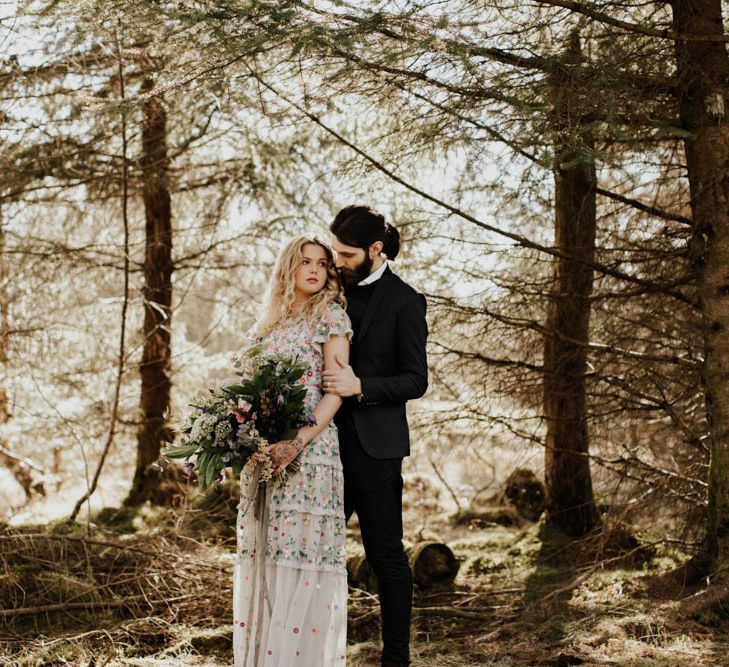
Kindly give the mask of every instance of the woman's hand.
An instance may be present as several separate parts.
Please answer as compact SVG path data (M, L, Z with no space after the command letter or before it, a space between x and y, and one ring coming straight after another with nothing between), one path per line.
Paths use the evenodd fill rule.
M269 446L268 451L273 463L274 469L273 476L277 475L290 464L303 449L305 444L301 437L298 436L291 440L280 441Z
M325 393L337 395L342 398L361 395L362 391L361 380L355 374L351 366L343 359L341 355L335 354L335 361L339 368L331 368L322 372L322 386Z

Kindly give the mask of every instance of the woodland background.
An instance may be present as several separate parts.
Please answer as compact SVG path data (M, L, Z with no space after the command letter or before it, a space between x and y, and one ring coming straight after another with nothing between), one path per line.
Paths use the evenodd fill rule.
M306 230L325 235L335 211L351 202L372 204L402 231L404 251L392 268L428 295L430 389L409 408L414 455L406 463L406 536L412 544L445 543L461 564L455 582L418 591L413 650L423 665L726 664L729 564L729 171L727 3L714 0L579 3L567 0L320 2L229 0L186 2L57 1L0 3L0 140L0 651L5 664L229 664L229 611L231 534L237 490L231 480L206 497L174 466L158 468L159 448L183 421L188 399L230 371L229 359L256 314L275 255L284 239ZM350 662L373 665L378 620L372 591L351 574Z

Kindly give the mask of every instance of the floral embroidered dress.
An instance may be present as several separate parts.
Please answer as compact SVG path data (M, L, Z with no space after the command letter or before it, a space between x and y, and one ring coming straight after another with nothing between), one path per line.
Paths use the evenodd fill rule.
M264 513L257 519L247 500L251 481L250 470L241 472L241 500L238 513L233 602L235 667L338 667L346 663L346 609L347 583L345 563L345 524L343 500L343 475L339 454L337 429L332 421L299 455L300 469L283 483L267 483ZM289 318L279 323L264 340L269 351L297 357L308 365L302 381L307 387L306 406L311 411L322 398L323 345L332 335L353 336L347 312L332 302L318 322L312 323L300 318Z

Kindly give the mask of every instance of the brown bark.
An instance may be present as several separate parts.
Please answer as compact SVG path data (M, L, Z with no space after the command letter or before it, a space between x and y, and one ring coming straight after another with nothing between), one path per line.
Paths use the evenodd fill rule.
M41 471L29 461L7 450L4 441L0 441L0 462L14 477L25 493L26 499L30 500L34 494L45 495L45 488ZM5 370L8 361L9 315L9 298L7 286L9 278L9 274L5 252L5 238L1 209L0 212L0 378L7 378ZM8 423L10 417L9 399L6 386L0 384L0 424Z
M0 377L6 377L4 370L8 360L8 336L9 326L8 317L9 301L7 287L8 273L5 251L5 239L2 215L2 211L0 209L0 372ZM8 422L10 415L8 401L7 390L4 385L0 385L0 424Z
M2 211L0 211L0 378L7 378L5 368L8 362L9 300L7 285L9 274L5 252L5 239L2 216ZM42 479L38 479L31 464L21 457L13 454L5 448L5 441L0 441L0 464L7 468L25 492L26 499L30 500L34 493L46 494ZM4 385L0 384L0 424L6 423L11 419L7 389Z
M153 498L159 479L150 466L159 459L161 443L172 439L167 420L170 396L170 365L171 349L172 245L171 201L168 180L167 132L166 128L167 116L161 95L153 95L143 104L144 122L142 137L143 152L141 160L144 182L143 196L145 209L146 239L144 267L144 340L142 360L140 365L142 426L138 434L136 468L131 491L124 504L137 505ZM142 92L153 89L153 81L149 79L143 83Z
M705 351L702 370L711 459L709 474L707 547L709 568L725 581L729 579L729 127L725 116L728 101L729 61L726 44L722 41L704 41L690 39L676 42L677 74L681 123L691 134L684 142L693 222L690 255L697 274ZM723 36L722 0L673 0L673 30L688 36Z
M594 160L591 156L591 143L581 127L572 127L573 119L579 118L579 81L569 74L569 64L580 61L579 39L575 36L564 59L566 67L556 73L552 81L555 117L555 245L561 254L554 261L553 288L549 297L544 348L543 400L546 424L545 476L547 496L547 521L552 527L573 537L581 537L601 522L594 501L588 456L589 442L586 403L587 344L589 340L590 298L592 290L596 224L596 180Z

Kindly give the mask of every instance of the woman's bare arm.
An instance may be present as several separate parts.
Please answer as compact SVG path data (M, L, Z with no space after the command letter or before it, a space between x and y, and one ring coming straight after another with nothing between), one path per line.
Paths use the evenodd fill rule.
M274 443L269 449L275 469L274 474L276 474L293 460L307 444L321 433L327 427L342 404L342 398L332 394L325 394L312 411L316 421L316 425L306 425L300 428L295 439ZM343 336L331 336L328 342L323 344L324 369L338 368L339 364L334 357L338 356L348 362L349 358L349 340Z

